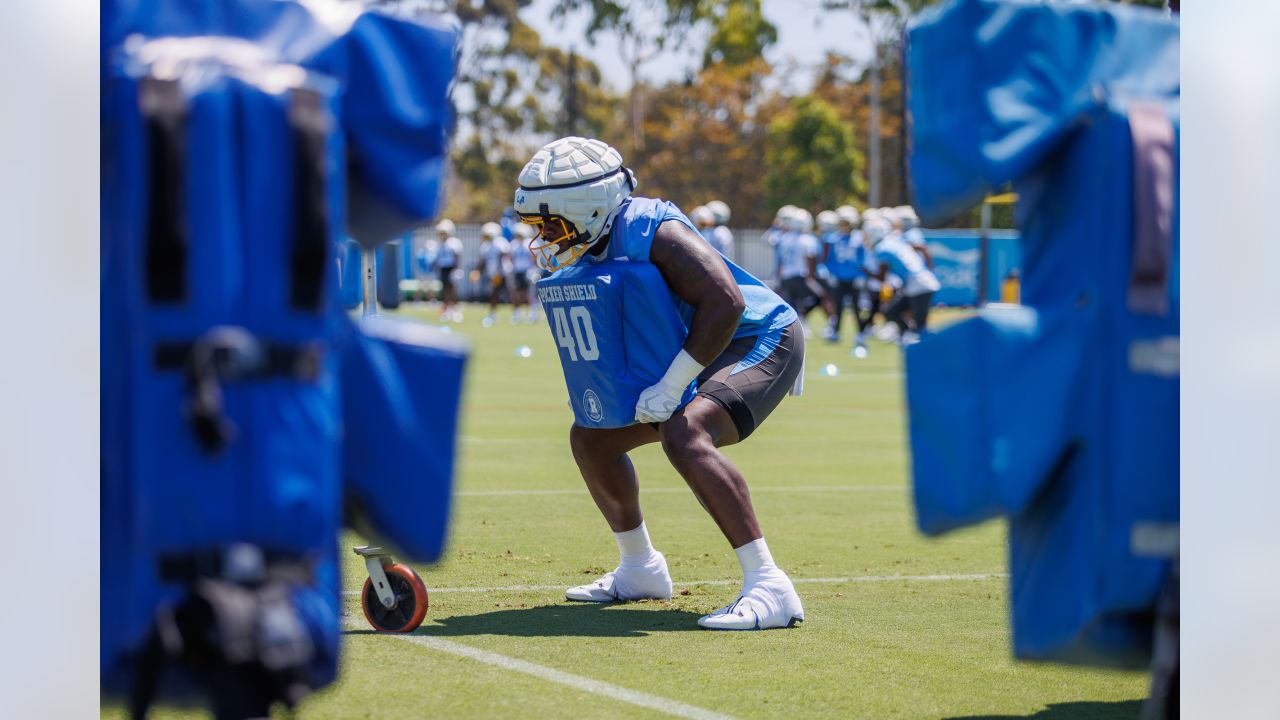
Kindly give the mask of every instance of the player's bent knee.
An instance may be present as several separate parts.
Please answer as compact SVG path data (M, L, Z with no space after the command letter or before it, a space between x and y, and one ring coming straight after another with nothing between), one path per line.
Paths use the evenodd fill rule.
M662 425L661 436L661 444L668 458L676 468L692 463L709 451L714 450L715 444L707 430L694 420L678 414Z
M570 429L569 438L571 450L574 458L580 464L592 457L593 443L591 442L590 433L584 428L576 424L572 424Z

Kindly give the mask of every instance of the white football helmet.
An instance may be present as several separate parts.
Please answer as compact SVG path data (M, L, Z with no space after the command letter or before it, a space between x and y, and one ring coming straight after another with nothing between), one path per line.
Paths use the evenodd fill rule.
M836 214L840 221L846 222L852 227L857 227L860 219L859 213L855 207L851 205L842 205L835 210Z
M452 236L456 234L456 226L452 221L446 218L439 221L435 227L435 230L440 234L446 237Z
M863 215L862 231L868 245L873 246L879 243L891 232L892 228L888 221L881 216L877 215L869 218L866 216L870 213Z
M785 220L784 228L794 232L809 233L813 227L813 220L810 213L802 208L794 208Z
M715 224L720 225L727 225L731 216L731 212L729 206L721 200L712 200L705 205L713 215Z
M904 205L894 208L895 213L901 222L903 230L915 228L919 225L919 218L913 207L909 205Z
M689 215L689 219L700 228L713 226L716 222L713 213L707 206L699 205L692 210Z
M482 225L481 231L483 237L491 239L499 237L502 235L502 228L498 223L492 222L487 222Z
M540 237L532 242L530 247L540 267L550 272L574 263L610 230L618 208L637 186L631 170L623 166L620 152L600 140L566 136L543 146L521 170L515 195L514 209L521 221L536 227Z
M785 230L789 229L789 219L798 209L796 206L788 204L781 207L776 211L774 222L781 228Z
M826 233L834 230L839 220L837 213L830 210L824 210L818 213L816 220L819 232Z

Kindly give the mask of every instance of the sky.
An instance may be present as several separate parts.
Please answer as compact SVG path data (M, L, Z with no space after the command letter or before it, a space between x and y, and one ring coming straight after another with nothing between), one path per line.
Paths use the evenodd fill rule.
M765 0L762 4L765 17L778 28L778 40L766 53L766 57L776 68L797 62L796 72L787 75L784 80L785 90L804 93L811 86L815 67L822 61L829 49L865 62L871 55L871 43L867 33L848 9L824 10L822 0ZM536 0L521 12L521 17L541 35L543 43L567 50L572 49L596 63L613 89L620 91L628 89L630 82L629 74L617 51L608 41L608 35L601 35L594 47L588 44L583 33L589 18L587 13L580 13L562 23L553 21L550 16L554 0ZM683 53L669 52L643 65L642 77L657 84L684 78L688 70L699 65L707 35L705 31L689 42L689 50Z

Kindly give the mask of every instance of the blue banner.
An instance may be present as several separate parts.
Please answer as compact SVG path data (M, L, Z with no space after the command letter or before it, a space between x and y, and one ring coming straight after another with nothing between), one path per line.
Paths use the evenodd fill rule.
M981 245L979 232L975 230L924 230L926 245L934 261L934 271L943 287L933 297L934 305L951 306L974 306L978 297L980 278ZM1001 285L1012 270L1021 268L1021 251L1018 232L1010 230L993 230L988 233L989 241L986 298L987 302L1000 302Z

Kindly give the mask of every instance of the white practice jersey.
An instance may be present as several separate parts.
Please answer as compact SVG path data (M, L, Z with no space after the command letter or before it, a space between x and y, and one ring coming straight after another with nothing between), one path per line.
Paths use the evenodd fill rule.
M820 246L816 237L808 233L792 232L786 232L781 235L777 246L778 272L780 280L786 280L790 278L807 276L809 272L808 259L818 257Z
M418 264L416 270L419 278L424 279L433 276L436 270L436 263L439 253L440 243L438 239L434 237L429 237L424 240L418 256Z
M732 231L726 226L721 225L715 227L708 232L708 240L714 248L727 258L733 260L733 253L734 239Z
M509 244L504 238L498 237L491 240L483 241L480 248L480 254L483 264L484 272L488 277L505 276L510 271L510 261L508 257L509 249Z
M437 255L437 267L456 267L461 261L463 253L463 245L460 239L451 235L441 243Z

